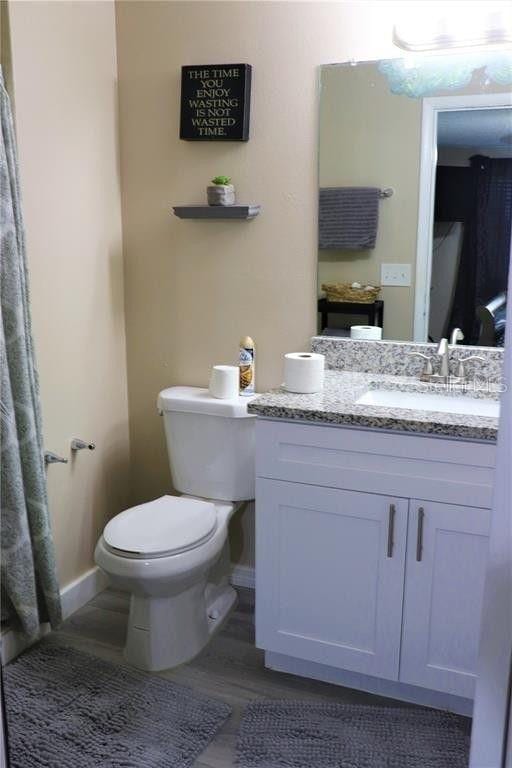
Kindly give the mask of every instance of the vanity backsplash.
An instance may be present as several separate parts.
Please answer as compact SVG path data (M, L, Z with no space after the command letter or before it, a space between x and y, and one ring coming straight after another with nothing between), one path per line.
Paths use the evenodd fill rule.
M383 374L402 376L419 376L424 366L424 361L420 358L408 356L412 352L418 352L435 357L438 344L430 344L410 342L380 341L360 341L338 337L314 336L311 342L311 351L325 355L327 369L353 371L364 373ZM503 348L456 345L450 347L450 360L452 368L455 370L456 362L471 355L477 355L484 360L472 360L466 364L471 378L485 379L489 382L500 382L502 377L503 355Z

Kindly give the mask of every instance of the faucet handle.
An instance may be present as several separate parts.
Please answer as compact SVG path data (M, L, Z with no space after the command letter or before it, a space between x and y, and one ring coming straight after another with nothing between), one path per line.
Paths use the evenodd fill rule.
M429 375L429 376L433 374L433 369L432 358L428 355L418 352L411 352L406 354L409 356L421 358L425 360L425 365L421 375Z
M485 362L485 358L481 356L477 355L471 355L464 358L460 358L457 362L457 374L456 374L458 378L465 378L466 373L465 370L465 363L472 360L477 360Z

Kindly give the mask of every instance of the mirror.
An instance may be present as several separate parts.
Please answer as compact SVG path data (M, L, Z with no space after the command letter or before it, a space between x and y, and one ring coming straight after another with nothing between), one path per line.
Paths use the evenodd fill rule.
M423 341L436 341L460 327L466 345L503 346L512 217L512 53L410 57L385 61L326 65L320 71L319 179L318 332L329 335Z

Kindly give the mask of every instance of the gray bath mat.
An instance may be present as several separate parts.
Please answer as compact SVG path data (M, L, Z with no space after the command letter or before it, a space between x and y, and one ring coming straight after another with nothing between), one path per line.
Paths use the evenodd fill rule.
M470 720L458 716L427 709L399 707L376 707L331 703L315 703L291 701L256 701L246 708L241 724L237 747L239 768L468 768Z
M189 768L214 737L232 710L225 703L207 698L187 688L161 678L103 660L50 642L41 644L5 668L5 681L11 761L11 768L148 768Z

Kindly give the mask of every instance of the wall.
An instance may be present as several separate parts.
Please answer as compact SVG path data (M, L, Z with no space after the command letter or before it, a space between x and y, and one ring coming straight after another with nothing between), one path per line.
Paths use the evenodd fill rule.
M512 478L510 470L512 462L512 391L509 387L502 393L493 504L490 531L488 564L482 611L477 683L472 728L469 768L503 765L512 768L512 604L510 598L512 587L512 571L510 513L512 506ZM503 373L504 381L512 381L512 334L511 307L508 303ZM508 280L508 294L512 293L512 248Z
M61 586L67 584L92 566L95 542L107 518L121 510L128 500L128 423L120 199L118 161L115 33L115 18L113 2L42 2L10 2L9 10L18 143L29 260L33 324L40 377L46 448L69 457L69 439L75 436L96 441L96 452L80 452L68 465L56 464L48 468L49 494Z
M154 497L169 489L170 481L162 425L155 406L158 390L174 384L206 385L211 364L235 361L240 337L249 333L257 343L257 388L263 390L281 383L283 353L306 348L316 328L316 294L318 65L332 61L392 56L391 26L403 3L373 2L134 2L117 4L121 135L130 419L134 502ZM179 82L181 65L248 62L253 65L251 137L248 143L185 142L179 140ZM262 214L252 222L204 222L179 220L170 214L171 204L203 201L207 182L216 174L232 175L240 200L262 204ZM252 521L234 520L233 557L246 562L252 559Z
M450 166L465 167L470 165L470 158L474 155L482 155L492 158L504 158L509 159L512 155L512 148L506 147L502 150L498 150L495 146L491 147L483 145L475 147L456 147L446 146L438 148L438 157L437 164ZM511 128L512 126L512 110L511 112Z
M258 387L261 391L280 382L282 353L306 347L316 327L317 143L318 65L334 61L386 58L397 54L391 43L391 27L404 8L403 2L122 2L117 3L117 36L120 94L125 262L125 290L131 449L132 455L128 482L127 401L117 142L115 33L112 2L10 2L18 130L30 261L34 320L48 448L67 454L70 436L78 435L97 441L95 454L80 454L74 463L49 467L49 485L61 580L64 585L91 565L95 540L105 519L126 504L155 497L169 488L170 480L162 426L155 407L157 391L172 384L206 385L210 365L235 360L239 337L250 333L258 343ZM247 144L188 143L178 140L180 66L184 64L241 62L246 61L254 66L251 137ZM205 184L218 172L233 175L240 199L263 204L263 212L254 222L185 222L169 215L172 203L203 200ZM234 559L252 561L252 521L234 520Z

